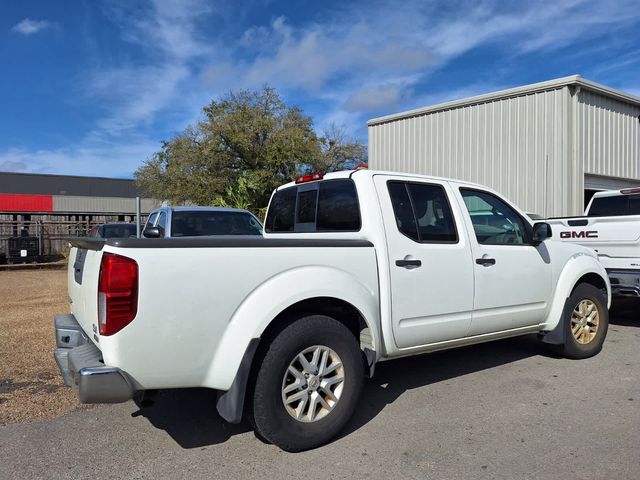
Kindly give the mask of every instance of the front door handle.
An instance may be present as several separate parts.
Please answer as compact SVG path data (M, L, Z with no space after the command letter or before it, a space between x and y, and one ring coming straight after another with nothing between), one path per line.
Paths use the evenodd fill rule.
M474 261L478 264L484 266L495 265L496 261L494 258L483 257L482 258L478 258Z
M421 265L421 260L413 260L404 259L400 260L396 260L396 266L403 267L420 267Z

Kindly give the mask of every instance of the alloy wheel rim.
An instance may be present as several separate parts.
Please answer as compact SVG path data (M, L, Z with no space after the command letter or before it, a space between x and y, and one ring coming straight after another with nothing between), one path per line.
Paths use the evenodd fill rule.
M598 330L600 317L597 305L592 301L588 299L582 299L576 306L571 317L571 331L576 341L580 344L589 344L595 337Z
M282 383L282 400L286 411L296 420L307 423L315 422L323 418L331 412L340 400L344 387L344 368L341 360L335 351L328 347L320 345L315 345L300 352L292 359L284 375Z

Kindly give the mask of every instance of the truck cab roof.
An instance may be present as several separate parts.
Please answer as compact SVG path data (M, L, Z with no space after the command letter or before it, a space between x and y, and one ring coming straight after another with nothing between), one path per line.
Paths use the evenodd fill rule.
M399 176L419 179L422 180L447 181L452 181L473 188L487 189L487 187L482 185L457 179L401 172L377 170L371 170L364 168L360 168L353 170L345 170L323 174L320 178L314 180L289 182L277 188L277 191L284 189L303 183L309 183L335 179L352 178L356 175L359 177L381 175Z

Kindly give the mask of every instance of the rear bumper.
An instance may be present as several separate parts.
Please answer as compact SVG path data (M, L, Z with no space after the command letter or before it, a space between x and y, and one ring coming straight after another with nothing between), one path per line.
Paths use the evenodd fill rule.
M640 297L640 270L620 269L606 269L610 280L612 292L612 296L617 297Z
M73 387L76 392L81 403L118 403L126 401L132 398L135 392L133 385L127 374L118 368L105 365L102 358L102 353L88 338L72 314L55 316L56 343L55 358L66 385Z

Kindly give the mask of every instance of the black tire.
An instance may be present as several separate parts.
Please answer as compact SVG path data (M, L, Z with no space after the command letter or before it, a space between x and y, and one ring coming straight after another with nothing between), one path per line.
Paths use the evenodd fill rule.
M565 341L563 345L555 346L554 351L560 355L572 359L583 359L591 357L597 354L601 351L608 330L609 316L606 297L601 290L591 284L583 283L577 286L567 300L563 312L563 316L562 320L563 324ZM572 328L572 317L577 307L584 301L590 302L597 308L598 322L597 328L593 337L589 339L585 338L581 339L584 343L579 342L573 332L573 328L577 327L575 324Z
M257 371L254 385L250 392L251 423L256 431L256 435L290 452L306 450L325 444L338 434L354 413L364 381L364 371L363 360L359 345L351 331L345 326L331 317L319 315L313 315L301 318L288 326L278 334L268 346ZM331 410L318 420L308 423L296 419L286 410L283 398L283 381L291 362L295 360L300 352L317 345L327 347L337 354L342 364L342 375L344 380L339 398Z

